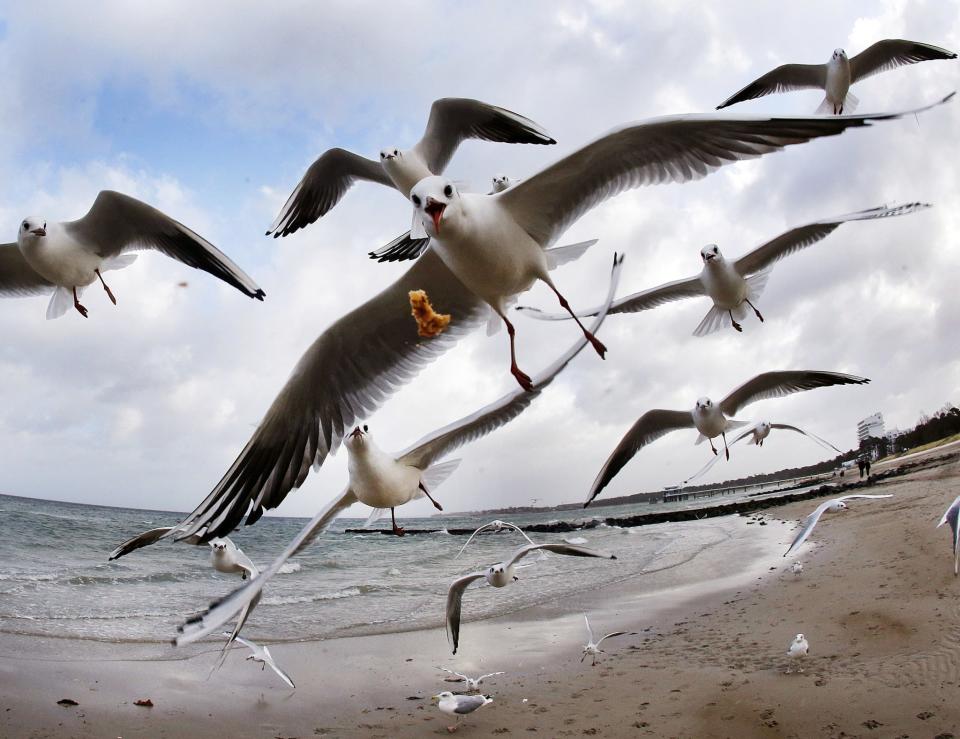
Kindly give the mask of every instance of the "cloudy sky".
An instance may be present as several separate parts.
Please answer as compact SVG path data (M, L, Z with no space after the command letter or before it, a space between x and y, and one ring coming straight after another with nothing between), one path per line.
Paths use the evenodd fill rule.
M899 37L960 49L960 6L957 2L729 3L711 11L698 2L411 3L391 9L363 3L118 2L100 3L0 3L0 229L11 242L24 215L62 221L82 216L100 189L118 189L150 202L206 236L234 258L268 293L260 304L209 277L153 253L110 277L118 308L92 287L84 300L91 314L44 321L45 297L4 299L0 312L0 492L82 502L187 511L209 491L242 448L302 352L327 325L398 277L406 266L373 264L364 255L409 226L409 205L392 190L360 184L322 221L284 241L262 235L309 163L332 145L373 157L382 146L411 146L420 136L431 101L445 96L476 97L523 113L546 126L560 143L552 148L466 143L446 172L482 190L496 172L523 177L616 125L658 115L707 111L751 80L781 62L826 62L835 46L854 54L880 38ZM700 246L712 242L734 257L795 225L880 204L922 200L936 208L889 222L853 223L776 268L760 304L767 323L748 318L742 336L728 330L700 339L690 336L710 303L692 299L639 315L610 317L602 332L609 359L585 351L520 420L458 453L465 462L437 494L448 510L583 499L598 468L636 417L652 407L689 408L701 394L718 398L759 370L832 369L871 377L871 386L828 389L753 405L740 417L798 424L846 449L855 445L855 422L879 409L890 425L905 428L946 401L960 402L960 290L960 173L960 104L728 167L698 183L639 189L605 203L573 226L562 242L601 238L589 255L554 276L574 305L591 306L604 294L611 252L627 252L621 294L698 272ZM479 330L420 375L368 421L383 449L397 449L512 389L505 333L488 338ZM960 87L960 64L934 61L878 75L856 87L861 112L917 107ZM639 454L604 493L611 496L673 485L700 467L709 452L692 431L670 435ZM715 480L819 461L823 451L800 437L779 436L760 449L744 446L705 479ZM576 338L571 324L547 324L517 319L520 362L532 375ZM310 515L345 483L345 455L341 452L285 501L280 514ZM729 114L812 113L821 97L812 91L773 96L731 108ZM536 287L523 301L554 309L552 296ZM403 512L422 515L433 509L420 501Z

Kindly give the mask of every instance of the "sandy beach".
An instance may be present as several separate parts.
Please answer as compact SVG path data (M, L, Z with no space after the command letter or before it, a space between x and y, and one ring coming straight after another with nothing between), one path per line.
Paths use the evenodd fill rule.
M461 654L452 659L441 629L273 645L276 658L298 681L295 692L243 660L244 650L231 655L224 669L207 679L217 649L212 643L184 652L151 644L119 644L0 635L0 733L8 737L353 736L392 737L446 735L449 722L430 702L430 695L457 685L444 682L436 664L471 672L506 671L483 685L495 702L465 719L458 735L733 737L948 737L960 724L955 697L960 673L960 619L947 532L933 527L958 490L959 461L953 452L942 463L870 486L870 492L894 494L892 500L855 502L847 513L825 516L800 554L806 570L797 578L782 555L799 521L817 502L794 503L749 516L733 516L688 525L722 526L726 535L691 560L661 563L640 577L494 619L463 624ZM585 610L598 632L626 628L637 633L609 641L597 667L579 661ZM787 645L798 631L807 635L812 652L804 674L785 674ZM56 704L63 697L78 701L75 707ZM154 707L133 705L148 697Z

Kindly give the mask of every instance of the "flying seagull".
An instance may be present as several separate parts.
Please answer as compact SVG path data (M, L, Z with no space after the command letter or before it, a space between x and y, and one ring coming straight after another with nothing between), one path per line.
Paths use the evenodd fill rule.
M597 657L603 650L600 649L600 644L605 640L612 637L628 634L626 631L616 631L607 634L595 641L595 637L586 614L583 614L588 635L588 641L582 650L582 656L580 662L582 663L588 654L592 656L592 666L596 666Z
M506 674L502 671L490 673L481 675L476 678L472 678L462 673L447 669L442 667L437 668L450 674L466 684L466 689L471 692L479 689L479 686L486 678ZM452 678L447 679L451 681L457 681Z
M827 95L815 112L839 114L854 112L859 101L849 90L851 85L875 74L902 66L929 60L955 59L958 54L942 48L918 42L898 39L885 39L877 42L850 59L842 48L835 49L829 62L825 64L784 64L763 75L716 107L720 109L737 103L771 94L801 89L823 89Z
M904 111L873 116L728 118L724 116L684 115L652 119L618 128L505 191L491 195L460 193L454 182L441 176L430 176L417 183L410 192L411 201L438 255L463 284L490 306L507 326L510 345L510 370L521 386L530 387L529 377L517 367L514 327L505 313L510 302L540 279L556 294L562 309L572 316L582 331L587 331L549 275L544 249L554 243L576 220L608 198L629 189L645 185L694 181L730 162L753 158L819 137L836 135L848 128L866 126L875 121L900 117ZM596 352L603 358L607 348L587 332Z
M492 702L492 698L482 695L463 695L455 694L445 691L431 697L438 702L438 707L441 712L458 717L455 726L447 726L448 733L454 733L458 728L463 717Z
M493 142L531 144L556 144L555 140L538 124L514 112L476 100L464 98L442 98L433 103L425 132L420 141L410 149L388 147L380 151L379 163L340 148L330 149L319 157L309 168L286 202L277 218L266 233L275 237L286 236L314 222L331 210L358 179L396 188L405 198L416 183L425 177L443 172L461 142L467 139L478 139ZM414 233L421 240L424 234Z
M458 552L454 559L459 558L474 538L483 531L501 532L505 529L510 529L520 533L527 542L531 544L535 543L521 528L511 523L500 520L494 520L476 529L470 536L467 541Z
M598 495L639 450L667 433L684 428L695 428L700 432L695 444L708 440L714 455L718 454L711 439L721 436L724 441L726 458L730 459L725 432L747 424L730 418L749 404L761 400L780 397L798 392L836 385L865 384L870 381L865 378L833 372L813 371L775 371L757 375L731 392L716 405L709 397L700 397L692 411L655 409L648 411L640 417L622 439L605 463L593 483L585 507Z
M615 555L605 552L574 545L562 544L527 544L515 550L509 560L492 565L484 571L474 572L456 579L449 587L446 605L446 625L448 638L456 655L458 647L461 617L461 609L463 593L469 585L476 581L485 579L488 584L496 588L503 588L519 579L515 573L519 562L527 555L536 551L546 551L568 556L616 559Z
M714 305L693 332L694 336L704 336L728 325L741 332L739 320L743 320L749 306L760 321L764 320L757 306L757 300L763 291L775 264L784 258L825 238L845 222L885 218L912 213L931 206L921 202L893 207L884 206L819 221L794 228L734 260L727 261L716 244L707 245L699 251L703 265L699 275L666 283L619 299L611 307L610 314L641 312L681 299L708 296ZM516 309L541 320L567 320L570 316L560 313L548 313L522 305ZM591 315L596 311L585 311L581 316Z
M259 645L242 637L235 637L235 641L249 648L252 652L245 659L260 663L262 671L268 665L291 689L296 687L290 676L277 665L270 652L268 647ZM231 637L229 632L224 632L222 636Z
M958 496L948 508L937 525L937 529L946 523L950 526L952 537L953 549L954 557L954 572L957 577L960 566L960 526L958 526L958 516L960 516L960 496Z
M349 480L347 487L312 519L262 575L253 579L224 598L214 602L206 611L180 627L182 633L174 640L177 645L193 642L212 632L228 621L257 597L268 580L276 574L287 560L304 549L333 522L339 513L358 501L375 508L372 516L379 516L381 511L430 494L455 468L460 461L437 463L440 459L456 449L497 429L520 415L586 345L586 340L582 338L537 376L532 393L516 389L475 412L427 435L405 451L393 456L376 449L366 430L354 429L347 443ZM620 275L623 258L614 255L607 300L611 302ZM604 311L594 320L593 329L598 330L606 315ZM394 533L403 534L394 519ZM187 530L185 536L197 533Z
M793 425L778 423L772 423L768 421L761 421L744 430L733 439L728 446L732 446L744 439L750 437L748 444L754 444L758 446L763 446L764 441L774 429L796 432L809 438L825 448L841 453L843 452L822 438ZM683 487L707 473L720 458L715 455L699 470L683 482Z
M797 549L810 535L823 514L828 511L835 512L847 509L846 501L853 499L876 499L891 498L891 494L876 495L862 494L852 494L829 500L821 504L805 519L802 527L783 556L787 556Z
M154 249L189 266L205 271L233 286L248 296L262 301L266 294L236 264L209 242L182 224L149 205L131 197L114 191L101 191L87 214L79 220L55 223L36 216L26 217L19 225L16 243L0 245L0 295L24 295L53 293L47 309L46 319L56 319L73 307L85 318L89 310L79 302L79 295L86 286L99 281L111 302L116 305L117 299L104 280L103 273L129 266L137 257L129 251L140 249Z

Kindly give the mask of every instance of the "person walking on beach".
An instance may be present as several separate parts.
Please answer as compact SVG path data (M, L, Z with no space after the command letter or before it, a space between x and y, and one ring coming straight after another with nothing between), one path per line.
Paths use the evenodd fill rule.
M870 474L870 468L871 466L869 457L864 460L864 465L867 479L869 480Z
M865 461L862 457L859 458L857 463L859 470L860 475L860 479L863 479L864 475L865 467Z

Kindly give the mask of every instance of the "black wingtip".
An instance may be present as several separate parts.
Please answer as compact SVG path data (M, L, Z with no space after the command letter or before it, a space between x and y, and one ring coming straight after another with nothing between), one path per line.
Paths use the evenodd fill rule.
M272 232L270 231L272 230L268 230L265 232L265 236L270 236Z
M615 555L611 555L610 558L612 560L616 560L619 558Z
M262 302L264 300L266 293L261 289L257 289L256 293L253 294L252 297Z

